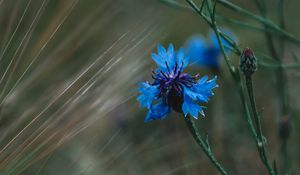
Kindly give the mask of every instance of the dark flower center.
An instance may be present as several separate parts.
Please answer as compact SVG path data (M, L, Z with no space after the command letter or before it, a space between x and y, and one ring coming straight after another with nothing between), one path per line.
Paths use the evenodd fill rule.
M183 97L182 93L181 95L178 95L177 91L175 89L171 89L169 93L168 92L167 100L167 104L171 107L177 112L181 113L182 111Z
M197 81L199 77L199 75L191 76L185 73L182 73L183 64L183 62L179 68L177 63L176 63L173 70L170 70L168 63L165 63L167 68L167 71L163 72L161 70L157 72L153 71L153 79L155 80L153 84L155 85L159 85L160 92L159 95L164 101L167 104L174 110L177 112L182 112L182 107L184 96L184 87L188 88L193 86Z

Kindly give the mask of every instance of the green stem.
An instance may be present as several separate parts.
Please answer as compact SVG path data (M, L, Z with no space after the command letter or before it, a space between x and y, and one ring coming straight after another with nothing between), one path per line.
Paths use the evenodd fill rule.
M254 96L252 80L251 76L247 76L246 79L246 84L252 110L257 130L257 148L259 152L259 154L263 163L266 167L267 168L270 175L276 175L276 174L269 162L267 157L264 145L264 140L262 132L260 118L257 111L256 106L256 104Z
M226 0L217 0L218 3L224 6L237 12L253 19L254 20L258 21L263 24L270 28L271 29L275 31L279 34L286 37L286 39L290 40L291 41L296 43L300 43L300 39L297 37L284 30L274 23L268 19L264 18L242 8Z
M185 116L185 122L189 130L197 144L199 145L208 157L209 158L211 162L222 175L228 175L228 174L223 167L218 161L215 157L211 150L209 144L208 146L208 142L205 142L202 138L200 134L197 129L193 120L192 121L188 115L186 118Z
M288 103L287 96L288 98L286 83L285 84L286 77L283 69L280 65L277 74L278 79L277 79L279 98L280 96L280 102L281 108L280 115L282 116L288 112ZM271 34L268 32L270 28L268 25L264 24L265 29L265 34L267 41L270 53L274 59L278 61L281 66L282 62L282 58L284 50L284 37L281 37L280 44L281 57L279 54L276 50ZM283 2L279 2L280 26L283 30L285 29L283 13ZM262 15L266 20L267 18L267 9L265 8L260 8L260 11Z
M223 44L222 44L220 32L217 27L216 23L214 23L213 28L217 38L219 46L229 68L229 70L231 73L234 79L242 102L243 110L245 113L245 117L249 128L251 132L253 137L256 138L257 136L257 134L252 121L250 114L248 105L247 105L245 97L243 91L244 93L243 87L240 76L239 72L235 70L235 69L231 64L229 59L225 51Z
M263 163L266 167L267 168L270 175L276 175L275 171L273 169L270 165L267 158L264 147L264 142L263 137L261 133L261 128L260 121L258 117L258 114L256 110L255 104L252 87L252 80L251 82L251 86L248 87L248 83L247 86L249 91L250 89L253 98L251 105L255 112L253 112L255 116L255 123L256 123L258 127L257 132L255 129L252 120L250 116L249 110L244 96L242 82L241 84L241 79L239 75L239 73L230 61L226 53L223 45L221 41L220 31L218 29L214 16L211 16L212 21L206 19L208 18L202 14L202 13L192 0L186 0L187 3L205 20L214 31L217 37L218 43L220 47L226 63L229 70L235 82L240 94L240 97L243 102L243 109L245 112L245 114L248 126L249 127L251 132L254 137L260 157Z
M263 66L261 67L268 69L273 69L277 71L281 69L299 69L300 67L300 63L286 64L281 64L279 63L275 64L271 64L264 62L260 61L259 63L258 61L259 66Z
M222 45L220 33L218 29L217 28L216 23L214 24L210 23L210 21L205 19L199 8L198 8L192 0L186 0L187 3L194 9L197 14L204 18L204 19L208 24L209 26L213 28L215 33L217 37L218 43L220 47L225 60L228 68L232 76L235 81L237 90L238 90L242 103L243 109L248 126L254 139L256 139L257 135L251 118L248 105L246 102L244 94L243 85L238 71L236 71L236 70L230 62L230 61L226 53L223 45Z
M257 134L252 121L249 111L248 105L247 105L245 97L243 91L244 91L239 72L235 71L235 69L228 64L230 72L231 72L233 77L235 80L236 85L238 89L241 100L243 105L243 109L245 113L245 116L247 121L248 127L249 127L253 137L256 138L257 136ZM229 63L229 59L226 53L223 45L221 41L221 37L216 25L214 27L214 31L216 35L218 42L219 46L221 49L223 55L226 61L227 60Z
M247 22L235 19L233 19L229 17L222 15L217 15L217 18L227 23L230 23L238 27L248 30L250 29L251 30L261 32L265 32L265 29L261 27L258 27L254 25L250 24Z
M289 110L288 109L288 95L286 77L284 70L282 66L280 66L277 72L277 91L278 89L280 108L279 117L282 117L287 114ZM272 57L278 61L280 65L282 65L284 53L285 43L284 45L285 38L281 35L279 42L279 47L280 49L277 53L275 46L273 42L273 39L271 35L268 31L269 27L266 25L264 25L266 30L265 33L270 53L271 53ZM283 11L284 13L284 2L283 0L279 0L278 3L279 21L279 25L281 29L285 30L285 25L284 16ZM287 165L289 164L286 163L287 157L286 143L284 142L287 140L282 140L281 146L281 152L283 159L283 163L284 173L287 169ZM267 19L267 9L265 8L261 8L260 11L263 17Z

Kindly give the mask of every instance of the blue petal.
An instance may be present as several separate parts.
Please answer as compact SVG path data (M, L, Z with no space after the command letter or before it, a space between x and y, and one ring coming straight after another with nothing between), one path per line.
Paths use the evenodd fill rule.
M198 88L202 88L206 90L206 91L210 91L210 93L212 89L218 87L218 85L216 83L217 76L214 77L214 78L210 80L205 82L205 81L202 80L203 78L207 80L207 78L205 77L201 78L194 87Z
M208 76L206 75L204 76L200 79L199 79L197 83L199 84L200 82L201 84L206 82L208 80Z
M184 87L184 94L190 98L196 101L201 102L208 102L209 98L210 97L214 95L212 91L213 88L218 87L217 83L216 85L216 78L218 77L215 77L212 79L208 81L207 80L207 76L205 76L199 80L198 81L194 86L190 87Z
M219 46L217 37L213 31L210 31L210 38L211 42L215 48L219 48ZM226 52L229 53L232 49L231 45L227 42L225 38L221 36L221 41L224 47ZM236 42L237 42L237 38L233 35L231 31L225 28L223 28L222 31L225 35L227 35Z
M176 63L175 56L176 58L176 53L175 53L173 44L169 44L168 50L168 54L166 58L169 68L170 69L172 70L174 67Z
M182 108L183 112L185 116L185 117L189 114L196 119L198 119L198 115L199 111L204 117L205 115L203 109L190 98L188 97L190 96L185 95L184 98L184 100Z
M197 63L204 66L211 68L219 68L220 66L220 61L221 49L220 51L219 47L212 47L210 46L206 48L203 53L202 58L203 59L200 59Z
M174 47L172 43L170 45L169 43L168 49L168 53L171 58L172 54L174 54Z
M203 53L204 53L207 46L206 42L203 36L201 35L192 35L187 41L185 45L185 47L187 55L190 59L191 63L194 63L199 61L203 57Z
M162 102L161 102L157 104L155 104L150 106L148 113L144 121L147 122L151 121L152 120L162 119L166 118L168 113L171 111L167 104L166 104Z
M160 44L158 44L157 46L158 54L160 55L164 55L162 54L166 53L166 51L164 47Z
M182 68L184 68L188 65L189 59L185 54L184 51L183 47L182 49L181 47L177 53L177 58L176 56L177 62L177 64L181 66L182 64Z
M159 68L159 70L166 72L168 71L168 66L169 68L169 69L173 69L175 65L176 60L175 59L176 53L175 55L174 47L171 43L169 46L167 51L162 45L158 44L157 48L158 52L157 54L153 53L152 54L152 58L155 62Z
M155 62L159 68L161 68L166 69L165 60L161 57L162 56L154 53L152 53L151 56L152 58Z
M159 92L159 90L157 86L154 86L146 82L142 82L144 83L140 83L139 86L138 90L141 94L137 97L137 99L142 107L150 107L153 101L158 94Z
M192 87L191 89L195 92L201 94L207 98L208 101L209 97L213 96L215 94L211 90L215 88L219 86L216 83L217 76L214 77L214 78L208 81L204 81L198 80L197 84Z
M203 102L208 102L208 98L205 94L197 92L195 89L189 88L188 87L184 87L184 91L185 95L189 96L190 98L196 101Z
M204 66L211 68L219 68L219 58L221 53L219 47L215 47L215 46L208 43L207 42L203 37L202 35L195 35L191 37L187 40L186 47L188 57L190 57L192 65L194 63Z

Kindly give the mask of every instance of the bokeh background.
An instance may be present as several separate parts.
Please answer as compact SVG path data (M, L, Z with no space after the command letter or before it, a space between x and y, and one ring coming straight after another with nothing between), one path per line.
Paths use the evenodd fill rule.
M167 175L218 174L206 156L193 140L184 123L183 116L174 112L166 120L143 123L148 110L140 108L136 100L137 92L137 83L143 81L151 81L151 69L156 67L150 57L158 42L165 46L172 42L178 50L192 34L208 35L209 29L206 23L192 11L185 8L179 8L158 0L119 0L115 1L79 0L0 0L0 108L0 174L38 174L47 175L86 174L90 175L109 174L151 175L156 174ZM218 78L219 88L215 89L215 95L207 105L206 116L196 121L204 137L207 133L214 153L230 174L268 174L260 160L243 115L241 102L228 69L221 58L221 68ZM277 69L260 67L254 77L254 88L258 108L262 113L262 125L264 134L267 139L267 149L270 160L276 160L277 166L280 172L284 161L281 150L281 144L278 134L278 124L280 120L280 101L277 80ZM300 171L299 130L300 103L299 94L299 72L297 68L285 69L287 77L283 83L287 84L288 91L292 132L287 145L287 153L289 172L296 174ZM269 55L267 44L264 33L231 23L227 20L218 19L218 25L230 29L237 38L240 49L249 46L259 55ZM285 1L284 12L287 31L299 36L300 23L298 19L300 2L296 0ZM246 17L218 5L217 9L219 13L230 18L238 19L251 25L263 28L260 24ZM286 41L283 56L285 63L293 63L293 55L300 56L298 45ZM278 19L278 0L267 0L268 16L277 23ZM213 77L216 73L208 68L195 66L189 67L188 72ZM259 14L254 2L250 0L244 1L231 1L254 13ZM234 65L238 66L238 56L231 54L230 58ZM280 51L279 38L275 37L276 46Z

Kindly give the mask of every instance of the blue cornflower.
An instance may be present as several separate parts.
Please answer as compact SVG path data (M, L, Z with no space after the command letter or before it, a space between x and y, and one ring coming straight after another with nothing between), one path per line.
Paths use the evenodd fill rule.
M204 116L204 111L197 103L208 102L209 98L214 95L212 89L219 86L216 83L216 77L210 80L209 81L207 75L199 79L199 75L191 76L182 70L187 67L189 60L185 54L183 48L180 48L176 53L172 44L170 44L167 50L159 44L157 48L158 53L152 53L152 59L154 60L158 67L157 69L152 71L152 78L155 80L151 83L147 82L140 83L139 88L140 95L137 98L142 107L147 107L149 110L144 122L159 119L163 119L173 110L177 112L182 113L187 117L188 114L197 119L199 112Z
M194 35L189 38L186 42L185 46L186 46L187 55L189 56L191 60L190 61L195 64L205 66L209 68L215 69L219 69L220 67L220 62L221 50L219 46L217 38L214 32L211 31L209 35L209 41L208 41L201 35ZM223 38L221 40L226 52L229 53L231 49L230 50L231 47L229 43ZM232 38L235 39L235 37L227 30L223 30L226 32L223 32Z

